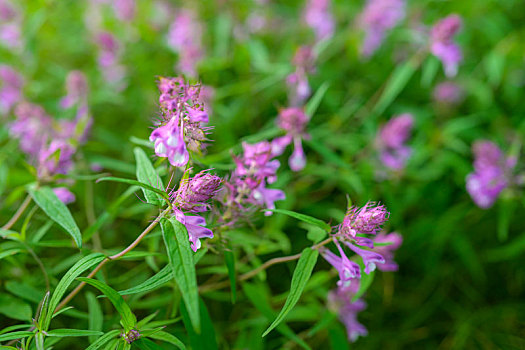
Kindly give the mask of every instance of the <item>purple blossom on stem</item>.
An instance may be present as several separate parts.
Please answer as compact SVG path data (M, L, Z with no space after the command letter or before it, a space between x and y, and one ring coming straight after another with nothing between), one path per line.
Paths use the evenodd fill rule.
M405 0L368 0L366 5L359 17L359 25L365 32L365 38L361 48L361 54L365 57L369 57L376 51L383 41L384 38L387 31L395 27L405 16Z
M340 280L336 284L341 287L346 287L350 286L352 280L359 279L361 276L360 268L358 264L352 261L350 261L337 241L334 241L340 253L340 257L325 248L321 249L320 251L322 255L325 259L328 262L338 271Z
M20 13L18 9L14 7L10 1L4 0L0 0L0 44L1 44L10 49L19 49L22 47L21 22Z
M387 221L390 213L387 211L385 206L374 202L367 202L363 207L359 208L355 206L351 207L344 218L342 224L338 226L339 230L338 235L348 239L355 239L357 234L369 234L376 235L381 230L381 226Z
M405 145L413 127L414 119L412 115L407 113L394 117L385 124L380 130L378 134L377 141L378 147L380 151L380 158L384 165L389 168L395 170L399 170L403 169L411 154L411 148Z
M38 173L40 177L50 176L56 174L67 174L73 165L72 157L76 150L66 141L57 139L51 141L48 147L45 148L40 151L38 160L39 162L39 166Z
M81 71L73 70L67 75L66 80L66 96L62 98L60 102L60 106L65 109L70 108L76 105L86 105L87 91L88 89L87 84L87 80L85 76Z
M433 94L433 98L436 102L453 105L459 103L463 99L464 95L463 89L456 83L451 81L447 81L439 84L434 88Z
M344 242L348 247L361 257L365 266L365 273L369 274L376 269L376 264L384 264L385 260L383 256L376 252L359 248L356 246L348 242Z
M306 24L314 31L317 42L332 38L335 28L335 21L332 13L331 12L331 0L308 0L305 8L303 17Z
M442 19L433 26L430 33L430 50L433 55L440 59L444 67L445 73L448 77L452 77L456 75L458 70L458 65L463 59L461 48L453 40L454 35L461 29L462 23L461 17L455 13Z
M0 114L7 114L13 108L16 103L20 102L22 95L22 89L24 84L24 80L21 75L9 66L5 65L0 65Z
M308 80L308 74L315 71L314 63L315 59L312 48L308 46L302 46L297 49L292 62L295 67L295 71L287 76L286 81L291 91L290 94L290 106L302 106L311 93L311 89Z
M56 187L58 188L53 188L53 191L59 199L60 200L66 205L71 203L75 201L76 199L75 195L67 188L65 187Z
M384 258L385 262L376 266L381 271L398 271L398 264L394 260L394 253L401 245L403 240L401 235L395 232L387 234L383 233L378 234L374 239L374 243L379 244L389 244L387 245L379 245L375 247L374 251L379 254Z
M116 17L121 21L126 22L132 22L135 17L136 11L136 7L135 0L113 0L113 6L115 13Z
M170 163L174 166L182 166L186 165L189 159L189 154L188 150L200 154L205 147L204 142L208 140L206 136L211 128L203 125L208 122L208 113L200 99L200 85L192 85L185 83L183 78L167 78L161 77L158 86L161 93L159 100L161 109L162 117L157 127L150 135L150 141L154 142L156 155L160 157L167 157Z
M366 304L361 298L352 303L353 297L359 288L359 280L356 280L351 283L349 287L343 287L339 286L336 290L331 291L328 295L328 307L338 314L339 318L344 325L347 331L347 337L351 342L355 342L359 336L364 336L368 335L367 329L362 324L358 322L357 317L358 313L362 311L366 308Z
M103 31L96 36L95 40L99 50L98 57L98 63L101 70L106 81L112 84L118 84L120 90L126 86L122 82L122 81L126 74L126 69L120 62L120 44L116 37L111 32Z
M170 27L168 35L168 45L179 54L179 59L177 67L178 70L183 73L192 76L196 76L196 64L202 59L203 51L201 40L202 40L202 24L197 20L196 15L191 11L186 9L179 12L176 16Z
M289 165L292 170L299 171L303 169L306 163L306 158L302 146L302 138L306 139L310 137L305 131L306 125L308 122L308 117L305 113L303 108L295 107L291 107L289 108L281 109L277 121L277 125L286 132L285 136L277 138L272 141L272 155L279 155L283 153L285 148L291 143L294 142L294 150L289 160Z
M14 122L9 125L10 136L20 139L20 149L33 158L37 158L40 151L44 146L48 139L47 133L52 127L52 120L46 113L42 107L26 102L24 102L17 105L14 112L16 119Z
M473 144L474 162L474 171L467 176L466 181L466 188L473 200L480 208L487 209L491 207L494 203L503 189L505 189L510 183L511 178L509 173L515 165L515 160L512 158L505 158L503 153L497 145L489 141L478 141Z

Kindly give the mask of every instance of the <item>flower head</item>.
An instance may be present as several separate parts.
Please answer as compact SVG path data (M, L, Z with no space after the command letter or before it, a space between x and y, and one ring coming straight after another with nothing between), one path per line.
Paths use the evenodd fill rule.
M461 49L453 40L453 38L457 32L461 29L462 21L460 16L456 14L452 14L442 19L432 27L430 35L430 52L441 60L444 67L445 73L448 77L454 77L457 73L459 61L460 63L463 58Z
M81 71L73 70L68 75L66 78L66 88L67 94L60 102L61 107L66 109L78 104L84 105L87 94L87 80L85 76Z
M196 63L201 60L203 53L201 40L202 34L202 26L192 11L188 10L182 10L175 18L169 29L168 38L168 45L179 54L179 61L177 67L180 72L193 76L196 75Z
M345 237L353 239L358 234L376 234L381 230L381 226L387 221L390 213L387 211L385 206L374 202L369 202L360 208L354 206L349 209L342 223L339 227L339 234Z
M462 89L458 84L451 81L446 81L439 84L434 88L433 92L433 96L434 100L440 103L449 104L455 104L460 103L464 96L464 93Z
M137 330L133 329L126 333L121 334L121 337L129 344L133 343L133 342L142 337L141 333Z
M308 0L304 13L304 22L314 31L317 41L328 39L332 37L335 29L335 21L331 12L331 0Z
M22 99L22 89L24 84L24 80L21 75L9 66L5 65L0 65L0 115L8 113L14 106L17 103Z
M208 211L210 208L208 201L215 196L219 189L222 182L220 177L210 174L206 170L198 173L192 178L182 180L177 191L173 192L171 195L171 199L174 205L184 211L191 212L201 212Z
M404 167L411 154L411 148L405 145L405 143L409 137L414 123L414 119L412 115L407 113L394 117L381 128L377 137L377 144L380 151L380 158L384 165L390 169L399 170Z
M67 188L65 187L56 187L58 188L53 188L53 191L60 201L61 201L66 205L75 201L76 199L75 195Z

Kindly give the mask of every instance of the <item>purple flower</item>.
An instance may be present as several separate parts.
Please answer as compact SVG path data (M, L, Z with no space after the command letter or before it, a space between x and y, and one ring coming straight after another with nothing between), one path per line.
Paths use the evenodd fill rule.
M451 105L458 104L463 99L464 95L463 89L456 83L451 81L447 81L439 84L434 88L433 95L433 99L437 102L445 104L449 104Z
M340 280L336 283L341 287L346 287L350 286L352 280L359 279L361 276L360 268L358 264L348 259L340 245L335 240L335 243L340 253L340 257L325 248L321 249L320 251L322 255L325 259L328 262L338 271Z
M129 331L129 332L121 334L121 337L129 344L130 344L142 337L141 333L137 330L133 329Z
M0 43L10 49L19 49L22 47L21 32L21 23L20 12L18 8L14 7L10 1L4 0L0 0Z
M452 14L442 19L432 27L430 35L430 51L439 59L440 59L444 67L445 73L449 77L454 77L457 73L459 61L460 63L463 58L461 49L453 40L454 35L459 31L462 25L462 21L460 16L456 14Z
M378 134L377 140L377 144L380 151L380 158L384 165L389 168L395 170L401 170L405 165L411 154L411 148L405 145L413 127L414 122L413 115L406 113L401 115L394 117L381 128Z
M156 155L160 157L167 157L170 163L174 166L182 166L186 165L189 159L189 150L195 153L200 154L205 147L204 143L207 139L206 135L211 129L203 125L208 122L208 113L200 99L200 86L186 84L182 78L167 78L161 77L158 86L161 93L159 100L163 117L158 126L150 135L150 141L154 142Z
M75 195L67 188L65 187L56 187L58 188L53 188L53 191L59 199L61 201L66 205L75 201L76 199Z
M105 31L98 34L95 39L97 45L99 50L98 57L98 64L103 74L105 80L109 83L117 85L119 90L124 88L125 84L122 82L126 74L126 69L120 62L120 49L121 45L115 36L109 32Z
M322 41L320 40L330 39L333 35L335 27L335 21L331 12L331 0L308 0L304 13L304 22L315 32L316 41Z
M362 258L363 262L365 266L365 273L369 274L376 269L376 264L384 264L385 260L383 256L377 252L368 250L362 249L348 242L344 242L345 246L346 245Z
M210 174L206 170L198 173L192 178L182 180L177 191L171 193L170 198L174 205L175 206L184 211L195 213L211 210L208 201L216 195L223 180L220 177Z
M361 299L359 299L354 302L351 301L353 297L359 288L359 279L349 285L351 286L347 288L339 286L336 290L329 292L328 299L329 308L338 314L339 318L344 325L347 331L347 337L351 342L355 342L359 336L364 336L368 335L367 329L362 324L358 322L357 317L358 313L362 311L366 308L366 303Z
M297 49L292 62L295 67L295 71L287 76L286 80L287 84L291 90L290 105L293 106L299 106L303 105L306 99L310 96L311 92L307 74L315 71L314 63L315 59L313 51L310 46L302 46Z
M473 144L474 162L474 171L467 176L466 181L466 188L473 200L480 208L487 209L491 207L494 203L503 189L504 189L510 184L511 180L510 172L515 165L515 160L512 158L505 158L502 152L497 145L489 141L478 141Z
M196 76L196 65L201 59L203 55L202 42L201 44L202 30L202 26L192 11L185 9L175 16L175 20L171 24L168 35L168 45L179 54L178 70L183 73L192 76Z
M192 250L196 252L201 246L200 238L213 238L213 232L205 227L206 223L205 219L203 217L195 215L193 216L186 215L181 211L175 208L174 207L175 218L185 226L188 232Z
M384 205L377 204L374 202L369 202L360 208L354 206L349 209L341 225L339 225L339 234L348 239L354 239L357 234L376 234L381 230L381 226L388 220L389 214Z
M305 113L303 108L295 107L291 107L289 108L281 109L277 121L278 126L286 132L285 136L274 139L271 145L273 155L279 155L283 153L285 148L293 141L294 143L294 150L289 160L289 165L292 170L299 171L303 169L306 163L306 158L302 146L302 138L308 138L309 136L305 131L305 127L308 121L308 118Z
M360 51L364 57L369 57L376 51L383 41L386 32L396 26L405 16L405 0L368 0L366 5L359 17L359 23L361 28L366 32L364 41Z
M135 0L114 0L113 3L114 10L117 18L122 21L126 22L130 22L134 19L136 11L136 7Z
M381 255L384 258L385 262L376 266L380 271L398 271L398 266L394 259L394 253L401 245L403 240L401 235L395 232L387 234L381 233L376 236L373 241L376 245L374 251ZM386 244L384 243L388 243L388 245L381 245L377 246L377 244Z
M22 89L24 84L24 80L21 75L9 66L5 65L0 65L0 114L7 114L14 106L17 103L21 100L22 96Z
M56 140L52 140L48 147L41 150L38 158L39 164L38 172L40 177L50 176L57 174L67 174L73 165L72 157L76 150L67 142L59 139Z
M11 137L19 138L21 150L33 158L37 158L40 151L46 143L49 137L48 133L52 128L52 119L47 115L42 107L26 102L24 102L17 105L14 112L16 119L9 127Z
M60 102L60 106L65 109L70 108L75 105L79 104L86 105L87 89L87 81L85 75L81 71L73 70L68 75L66 78L66 89L67 93L65 97L62 98Z

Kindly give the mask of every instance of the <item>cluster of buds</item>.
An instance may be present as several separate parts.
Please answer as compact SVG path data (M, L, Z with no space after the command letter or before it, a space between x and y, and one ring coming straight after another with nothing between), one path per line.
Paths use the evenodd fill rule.
M415 120L411 114L406 113L394 117L390 120L380 129L376 142L378 148L380 152L380 158L383 164L388 168L394 170L399 170L403 169L412 152L411 148L405 144L409 137Z
M128 344L130 344L137 340L142 336L138 330L132 329L126 333L122 333L121 336Z
M366 5L359 17L359 25L365 32L365 38L361 48L361 54L365 57L370 57L380 46L384 39L386 32L395 27L405 16L405 0L368 0Z
M173 50L179 54L179 58L177 68L178 71L193 77L196 77L196 64L202 59L203 51L201 40L202 40L202 24L197 20L196 16L192 11L185 9L176 15L175 18L170 27L168 35L168 44Z
M295 71L287 76L286 82L290 89L290 106L302 106L311 93L311 89L308 80L308 74L315 72L315 57L312 48L309 46L302 46L297 49L292 61L293 66L295 67Z
M304 110L304 108L296 107L280 109L277 121L277 125L286 132L286 136L278 137L272 141L272 151L273 155L277 156L282 154L287 146L293 142L294 146L294 149L289 159L289 166L294 171L300 171L306 166L306 158L302 146L302 139L308 139L309 137L305 129L309 119Z
M333 36L335 28L335 21L332 13L331 12L331 0L308 0L304 12L304 22L314 31L317 42L329 39Z
M4 115L9 113L16 103L20 102L22 98L22 89L24 84L24 80L22 76L12 68L6 65L0 65L0 115Z
M240 157L233 157L237 167L232 173L229 179L224 183L225 187L220 199L223 204L226 208L226 212L222 216L225 223L230 224L234 224L238 219L254 209L261 208L272 209L276 208L274 202L285 198L284 192L280 190L267 188L267 185L273 183L277 180L276 172L280 165L278 160L273 160L272 146L268 141L263 141L256 144L252 144L242 143L244 154ZM271 211L266 211L264 215L271 215Z
M9 124L9 131L11 136L18 139L21 150L28 155L32 163L36 165L38 176L42 178L49 178L59 174L67 174L73 167L73 157L78 147L87 140L87 135L92 124L92 120L87 109L87 87L85 79L82 73L74 71L67 77L67 95L62 101L62 107L76 107L76 116L74 120L65 119L53 120L42 107L28 102L21 102L14 108L15 121ZM74 196L66 187L55 189L56 194L63 202L68 203L74 201Z
M200 99L200 85L192 85L185 82L183 78L179 77L175 78L169 78L161 77L158 86L161 93L159 100L162 117L156 128L150 135L150 141L154 142L156 155L160 157L167 157L169 162L174 166L184 166L188 163L189 157L189 151L200 154L205 147L204 142L208 140L206 136L211 128L203 125L208 122L208 113Z
M369 202L360 208L352 206L348 211L342 223L336 227L336 232L331 236L339 254L334 253L324 247L320 249L321 255L338 271L339 279L336 290L329 294L329 303L339 305L336 309L341 320L346 326L349 340L355 341L359 335L367 335L366 329L357 320L357 313L366 307L364 301L359 299L354 302L352 300L359 289L359 283L362 273L369 274L377 268L382 271L397 271L397 265L394 261L394 251L403 243L400 235L396 233L385 234L380 232L384 223L388 220L389 213L384 206L373 202ZM345 252L345 247L354 253L361 259L364 267L364 272L358 263L349 259Z
M448 77L452 77L456 75L458 70L458 66L462 59L463 59L461 49L453 40L453 38L457 32L461 29L462 23L461 16L453 14L442 19L433 26L430 33L430 52L434 55L442 62L445 73Z
M505 157L499 147L491 141L478 141L473 144L474 162L474 171L467 176L466 181L466 188L475 203L481 208L486 209L491 207L494 203L503 189L509 186L513 181L511 172L516 165L517 159L514 157Z
M188 213L202 213L211 209L209 202L218 192L222 183L222 179L205 171L201 171L192 178L184 177L177 190L170 193L170 199L173 205L174 217L187 228L192 250L197 251L201 246L200 238L213 238L213 232L209 229L205 227L206 223L205 219L198 215L188 215Z

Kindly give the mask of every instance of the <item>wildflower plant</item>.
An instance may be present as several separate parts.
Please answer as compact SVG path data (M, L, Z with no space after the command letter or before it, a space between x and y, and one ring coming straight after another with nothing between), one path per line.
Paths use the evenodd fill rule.
M50 7L34 1L0 0L0 348L13 350L88 349L347 349L353 341L358 349L397 348L520 348L525 294L523 266L524 236L519 214L523 209L524 166L523 45L519 15L525 7L517 0L502 2L412 2L397 0L276 2L268 0L187 2L128 0L55 1Z

